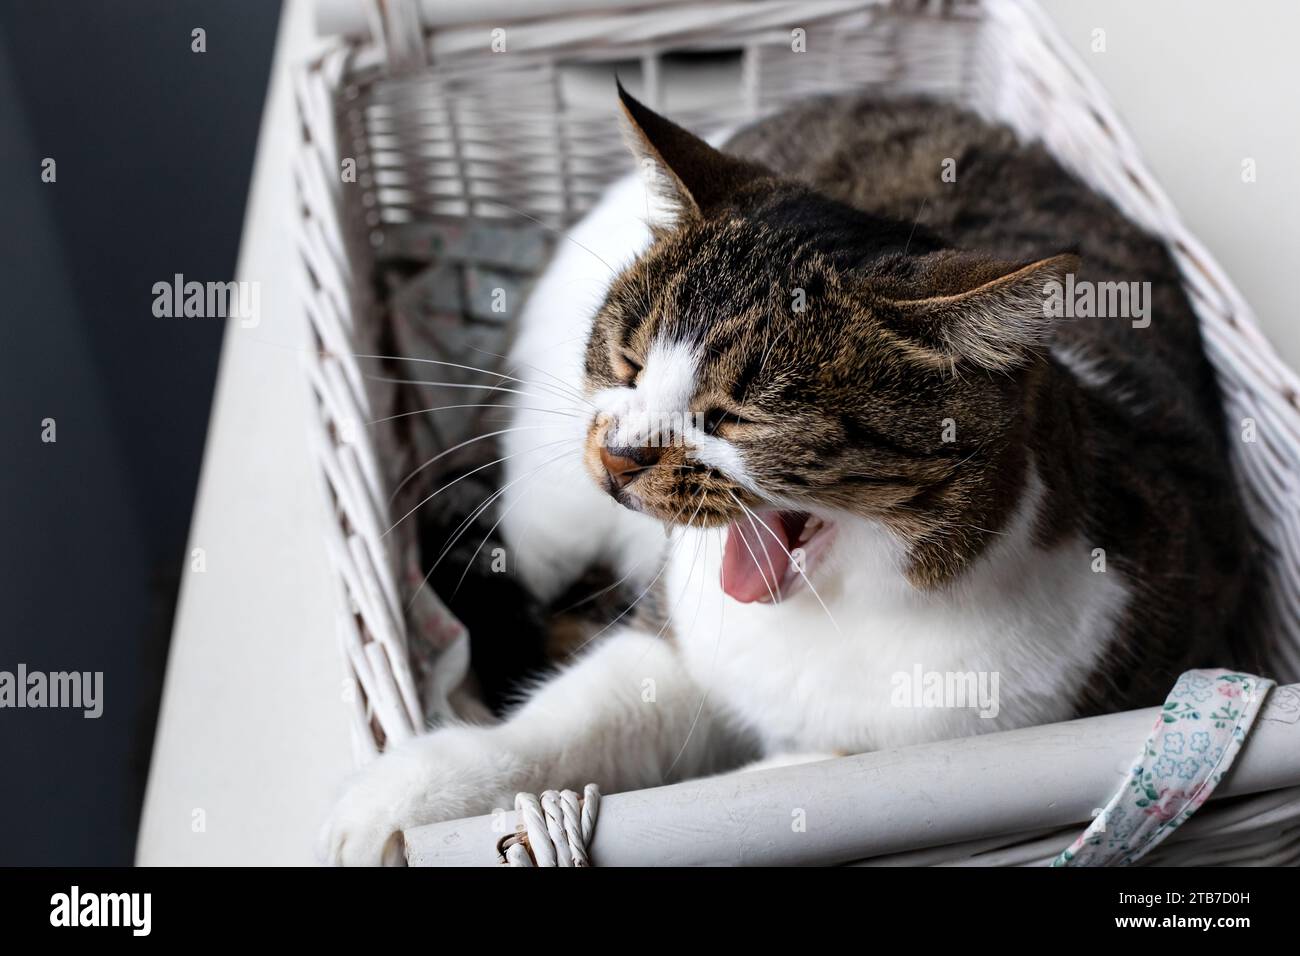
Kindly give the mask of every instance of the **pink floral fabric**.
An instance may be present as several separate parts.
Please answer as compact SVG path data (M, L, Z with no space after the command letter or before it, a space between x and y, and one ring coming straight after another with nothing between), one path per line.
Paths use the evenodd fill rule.
M1126 781L1090 825L1053 863L1055 867L1132 865L1185 822L1207 800L1234 761L1274 681L1251 675L1216 669L1187 671L1179 678L1163 706L1155 726Z

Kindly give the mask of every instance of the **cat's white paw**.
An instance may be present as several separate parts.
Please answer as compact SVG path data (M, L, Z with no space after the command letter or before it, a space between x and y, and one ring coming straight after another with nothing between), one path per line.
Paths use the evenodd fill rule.
M349 866L401 865L403 861L400 831L416 826L488 813L499 807L511 807L515 791L527 776L525 763L500 746L491 728L462 727L445 729L399 744L358 772L345 789L321 831L316 852L322 863Z

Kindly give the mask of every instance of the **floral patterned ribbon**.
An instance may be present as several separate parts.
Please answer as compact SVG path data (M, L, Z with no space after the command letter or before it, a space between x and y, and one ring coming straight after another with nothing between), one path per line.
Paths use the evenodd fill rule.
M1186 821L1205 802L1231 766L1274 682L1251 675L1215 669L1188 671L1181 676L1168 696L1144 749L1123 785L1088 828L1051 864L1056 867L1131 865Z

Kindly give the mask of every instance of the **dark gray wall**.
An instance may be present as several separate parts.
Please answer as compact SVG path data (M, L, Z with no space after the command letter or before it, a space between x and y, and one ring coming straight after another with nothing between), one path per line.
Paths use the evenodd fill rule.
M219 319L160 319L152 316L152 286L178 272L200 281L232 279L280 7L275 0L1 0L0 5L0 430L0 669L103 671L104 714L93 721L74 711L0 709L0 864L130 864L222 332ZM191 52L191 30L206 29L207 53ZM43 158L57 161L57 182L41 182ZM56 419L57 442L42 442L42 419Z

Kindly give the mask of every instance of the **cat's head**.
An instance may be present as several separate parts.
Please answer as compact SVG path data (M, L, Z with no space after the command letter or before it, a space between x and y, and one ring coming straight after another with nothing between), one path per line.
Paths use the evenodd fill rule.
M1070 255L1033 263L1007 263L949 249L923 228L866 214L716 149L635 101L619 88L630 138L641 161L652 169L674 215L670 225L656 227L652 246L616 278L594 322L585 357L585 390L598 410L589 425L584 458L592 477L622 505L669 523L728 527L722 586L738 601L778 599L796 591L844 519L880 522L913 547L910 573L918 585L943 580L976 545L965 524L996 530L1011 506L1024 464L1024 402L1048 329L1043 307L1043 285L1075 267Z

